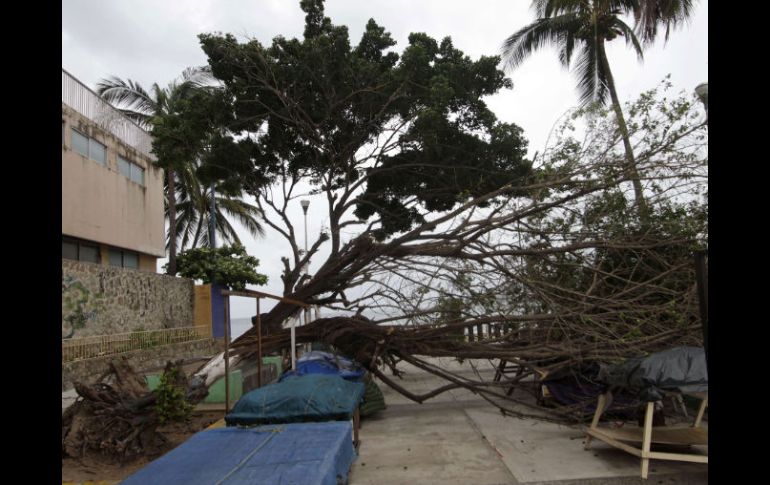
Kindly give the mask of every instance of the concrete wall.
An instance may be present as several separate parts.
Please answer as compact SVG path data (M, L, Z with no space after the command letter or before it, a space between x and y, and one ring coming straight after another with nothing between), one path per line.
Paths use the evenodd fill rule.
M99 128L95 123L63 103L62 108L62 234L105 244L157 257L165 256L165 234L163 180L163 171L150 162L148 158L110 133ZM107 156L106 166L84 156L72 149L71 131L73 127L82 133L95 139L106 146ZM119 155L145 168L145 186L133 182L119 172L117 162Z
M140 330L147 330L194 326L193 305L194 286L192 280L141 271L62 259L62 338L124 333Z
M198 341L175 344L99 358L62 363L62 392L73 388L73 381L79 381L87 383L91 383L107 370L109 361L124 356L128 358L129 362L139 372L162 370L166 362L201 357L212 356L224 350L223 340L207 339Z

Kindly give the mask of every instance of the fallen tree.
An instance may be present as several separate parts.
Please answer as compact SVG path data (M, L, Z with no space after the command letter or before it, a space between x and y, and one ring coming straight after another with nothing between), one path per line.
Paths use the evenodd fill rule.
M65 410L62 416L62 455L80 459L87 454L125 463L139 456L155 455L162 451L166 439L156 430L160 425L170 420L184 420L190 408L188 403L201 401L207 393L206 389L191 385L178 363L168 362L165 367L159 389L155 391L150 391L143 375L138 374L128 363L126 359L115 359L109 363L109 369L93 383L74 382L74 386L79 396L78 400Z
M213 73L223 84L199 100L212 103L210 111L197 104L193 113L219 113L224 120L201 122L190 113L174 113L196 136L182 144L159 133L155 143L157 154L202 160L199 174L254 197L268 227L285 240L283 296L337 313L297 329L297 342L325 342L357 360L390 386L418 403L456 387L470 389L510 414L531 415L510 404L533 405L504 391L542 372L551 372L588 362L611 362L673 346L701 342L691 252L706 245L708 233L706 130L695 103L681 96L668 99L650 91L624 110L651 217L642 225L633 211L633 187L623 167L623 144L612 114L597 106L570 113L540 157L525 159L526 143L518 126L498 122L481 98L509 85L493 58L468 59L446 39L439 43L423 34L413 34L402 56L385 51L395 43L384 30L371 20L358 46L350 48L346 30L323 16L322 1L302 1L307 16L304 40L277 38L269 48L255 41L240 44L231 36L200 36ZM513 361L524 370L515 379L496 381L478 373L474 379L435 365L426 356ZM312 197L327 208L328 227L310 241L307 253L300 249L291 206L301 197ZM290 347L290 333L281 326L299 310L292 304L280 303L262 316L264 353ZM411 393L385 372L398 376L400 360L445 379L447 383L425 394ZM191 381L190 389L201 390L225 373L222 354L207 364ZM236 359L250 359L257 353L255 328L231 344ZM564 421L577 419L571 409L557 408L531 416Z
M485 208L483 204L513 190L504 186L382 242L363 234L351 240L336 257L333 253L290 297L323 305L343 315L297 329L298 342L324 341L362 362L385 382L416 402L459 386L502 400L500 386L517 386L529 378L590 362L609 363L679 345L700 345L701 333L695 287L693 253L707 242L705 129L696 105L684 97L665 98L659 94L670 86L664 82L662 88L645 93L627 108L650 205L649 219L641 225L633 213L628 181L612 162L623 157L610 115L595 107L573 113L555 131L555 142L546 149L534 174L516 189L531 195ZM515 362L525 370L512 382L479 378L471 382L451 372L431 366L423 356L447 356L462 359L501 359ZM446 386L417 397L381 373L383 364L399 375L395 363L402 359L450 381ZM253 329L232 344L240 359L253 356L256 339ZM287 331L264 337L265 350L288 346ZM263 321L291 315L297 308L286 305L262 316ZM582 141L575 138L570 130L575 121L587 120ZM553 410L560 418L576 419L565 410ZM358 288L356 299L344 296Z

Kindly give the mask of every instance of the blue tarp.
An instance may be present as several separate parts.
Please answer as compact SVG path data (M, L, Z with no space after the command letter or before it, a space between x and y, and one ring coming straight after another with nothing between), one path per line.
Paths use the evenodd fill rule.
M254 428L221 428L199 432L177 448L149 464L123 481L121 485L328 485L347 484L349 469L355 458L351 437L351 425L349 421L339 422L309 423L265 426Z
M366 371L362 367L352 360L345 357L322 351L312 351L299 358L296 363L296 369L288 371L281 377L281 381L291 376L299 376L309 374L336 374L343 378L350 380L359 380L364 376Z
M316 374L309 374L301 376L291 376L280 382L268 385L245 394L234 406L232 412L225 416L227 426L336 420L344 420L351 419L356 408L361 401L365 390L364 383L348 381L336 375Z

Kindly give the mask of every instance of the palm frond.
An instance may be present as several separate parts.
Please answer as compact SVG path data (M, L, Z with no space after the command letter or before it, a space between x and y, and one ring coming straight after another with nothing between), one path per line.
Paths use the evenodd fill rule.
M237 221L254 237L264 236L265 229L258 220L262 215L260 209L256 206L249 204L241 199L233 198L221 198L217 197L217 204L218 212L230 217Z
M635 19L637 33L641 38L644 43L651 43L655 41L658 35L658 28L665 28L665 33L664 40L667 41L672 30L680 25L688 22L694 10L694 0L639 0L637 8L633 11Z
M201 88L211 86L218 81L211 72L210 66L206 65L204 66L189 67L184 70L181 76L182 82L184 84L188 84L197 88Z
M122 113L126 117L140 126L146 129L150 127L152 116L147 114L141 113L128 109L124 109L118 108L118 111Z
M129 110L148 117L154 114L157 109L157 105L155 101L145 89L138 83L132 80L123 80L115 76L111 76L98 82L96 86L96 92L100 97L116 107L125 110Z
M620 19L615 17L612 22L612 27L620 31L626 40L626 44L633 47L637 55L639 61L643 61L643 50L640 42L633 30L633 29Z
M568 37L579 31L581 25L578 15L573 12L555 17L539 19L523 28L506 39L503 44L502 49L507 68L514 68L521 64L525 58L538 49L548 45L554 45L565 53ZM571 56L573 47L569 48L569 56L562 56L565 61L570 62L567 58Z
M225 243L230 244L236 243L241 244L239 237L230 223L226 218L217 215L216 223L217 229L217 233L221 236Z
M531 8L535 11L537 18L546 18L569 12L576 12L589 9L591 5L585 0L533 0Z
M607 77L601 62L598 46L594 43L584 43L581 47L575 67L575 73L578 79L579 101L582 107L592 102L598 102L605 105L608 92Z

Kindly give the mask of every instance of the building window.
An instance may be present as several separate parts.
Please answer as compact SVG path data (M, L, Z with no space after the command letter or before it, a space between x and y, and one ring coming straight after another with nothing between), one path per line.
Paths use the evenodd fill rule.
M62 239L62 258L93 263L99 263L100 261L98 245L80 241L68 239Z
M145 185L144 178L145 172L144 168L120 156L118 158L118 165L120 173L136 183L143 186Z
M131 165L131 180L143 186L144 186L144 169L137 165Z
M72 128L72 148L77 152L86 157L88 157L88 144L89 146L88 138Z
M106 166L106 147L93 139L89 139L89 154L90 158Z
M122 157L118 156L118 165L119 171L120 173L128 178L130 178L131 174L131 163Z
M138 254L131 252L115 248L110 248L109 253L109 264L112 266L136 269L139 267L138 260Z
M82 155L100 163L106 166L106 146L72 128L72 146L74 150Z
M123 267L129 268L138 269L139 265L138 255L135 253L123 252Z

